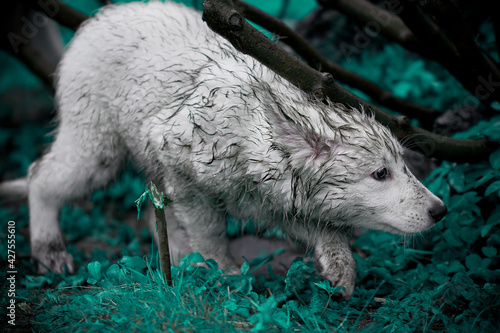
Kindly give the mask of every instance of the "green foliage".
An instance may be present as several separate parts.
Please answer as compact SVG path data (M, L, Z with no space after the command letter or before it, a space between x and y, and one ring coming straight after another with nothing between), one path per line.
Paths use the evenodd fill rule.
M384 46L383 52L375 53L362 52L359 59L351 57L340 65L378 84L382 89L392 92L395 96L403 98L423 106L430 107L443 111L463 105L463 101L477 101L477 99L469 94L465 88L437 64L415 56L396 44L389 44ZM365 99L370 100L365 94L359 91L354 91Z

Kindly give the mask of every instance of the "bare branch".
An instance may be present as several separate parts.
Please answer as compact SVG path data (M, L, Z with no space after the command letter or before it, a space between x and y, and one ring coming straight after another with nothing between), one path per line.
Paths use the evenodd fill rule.
M40 10L56 21L62 25L67 27L73 30L77 30L82 22L89 18L88 16L74 9L63 3L58 0L51 0L50 5L46 2L42 2L38 0L22 0L22 1L36 10Z
M52 76L57 64L50 60L36 49L32 45L22 32L21 17L29 17L29 13L24 6L14 3L9 3L10 8L6 9L11 13L3 17L3 20L0 24L0 33L3 37L0 41L0 48L6 52L22 61L28 68L32 72L45 83L48 88L53 89L53 80Z
M440 115L436 110L420 106L395 96L391 93L384 90L374 83L350 71L335 63L328 60L303 38L285 24L280 20L240 0L233 0L234 7L246 18L263 27L273 33L281 37L280 40L291 47L311 66L315 69L331 73L337 80L345 83L366 93L376 102L384 106L404 114L410 117L419 119L426 127L430 127L434 119Z
M233 5L231 0L205 0L204 5L203 18L211 29L230 41L238 50L255 58L263 64L306 92L321 97L328 97L333 101L349 105L361 107L374 112L377 120L388 127L399 139L408 138L426 155L443 159L459 161L464 160L473 161L487 158L497 145L490 142L486 139L478 140L457 140L437 135L411 125L406 120L389 115L376 107L357 97L336 83L330 74L321 73L306 65L271 41L246 22Z
M57 64L54 63L45 58L37 49L33 47L28 42L28 44L21 46L18 53L16 55L30 70L32 72L44 82L49 88L53 90L54 86L53 75L56 69Z
M57 66L55 62L48 59L30 43L31 39L38 35L38 30L34 30L28 35L23 29L23 19L29 18L35 9L34 16L42 17L40 13L58 20L61 24L65 24L71 28L76 29L81 22L87 18L87 16L55 0L50 2L44 2L32 0L23 0L19 3L11 2L7 3L8 9L12 11L9 15L5 16L0 28L4 37L0 41L0 48L19 59L38 77L51 89L54 89L52 76Z

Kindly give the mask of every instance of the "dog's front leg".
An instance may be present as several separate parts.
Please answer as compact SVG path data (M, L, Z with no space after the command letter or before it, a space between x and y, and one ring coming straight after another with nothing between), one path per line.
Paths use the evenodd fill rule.
M356 273L356 263L353 257L349 244L350 236L346 233L342 231L336 231L334 232L328 232L321 236L315 248L315 255L321 267L321 276L331 282L333 286L343 286L347 290L339 292L344 299L349 299L354 290Z

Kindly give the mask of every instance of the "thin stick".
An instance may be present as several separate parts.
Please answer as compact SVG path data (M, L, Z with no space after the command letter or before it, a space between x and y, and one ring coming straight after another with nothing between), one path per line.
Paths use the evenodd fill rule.
M165 215L163 208L161 209L155 207L156 223L159 241L159 252L160 264L162 273L166 279L168 285L170 286L172 285L171 270L170 258L168 236Z
M167 282L167 285L172 286L171 267L167 226L164 209L165 205L166 207L167 202L163 196L163 193L160 193L152 181L150 184L150 198L155 208L156 226L158 234L158 239L159 255L161 271Z

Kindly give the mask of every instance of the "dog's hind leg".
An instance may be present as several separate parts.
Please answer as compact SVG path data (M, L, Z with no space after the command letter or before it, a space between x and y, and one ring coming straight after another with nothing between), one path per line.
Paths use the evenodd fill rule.
M109 135L88 131L88 129L62 127L48 153L31 165L28 175L28 194L30 217L30 238L32 258L39 260L39 272L45 272L49 269L58 272L64 272L66 266L70 272L74 271L72 256L66 252L62 234L59 224L59 212L62 206L71 200L88 194L92 191L105 185L114 177L124 157L121 153L116 140Z

